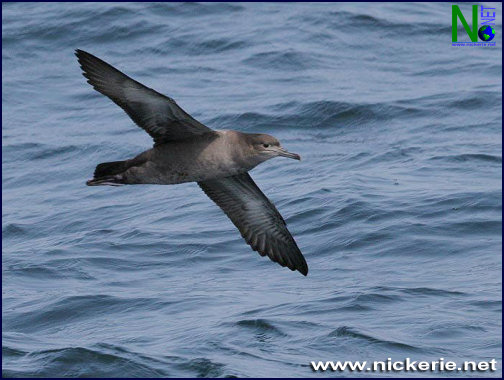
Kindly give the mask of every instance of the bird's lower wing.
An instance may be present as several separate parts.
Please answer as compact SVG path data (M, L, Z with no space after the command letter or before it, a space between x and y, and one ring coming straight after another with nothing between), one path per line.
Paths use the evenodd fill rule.
M123 109L139 127L143 128L154 140L157 144L184 139L213 131L187 114L173 99L145 86L129 77L102 60L82 50L76 50L76 55L83 71L83 74L94 89L108 97Z
M293 270L297 270L305 276L308 272L308 266L296 243L287 228L284 220L276 208L257 186L248 173L218 179L198 182L203 191L221 208L239 230L248 244L262 256L268 255L270 259Z

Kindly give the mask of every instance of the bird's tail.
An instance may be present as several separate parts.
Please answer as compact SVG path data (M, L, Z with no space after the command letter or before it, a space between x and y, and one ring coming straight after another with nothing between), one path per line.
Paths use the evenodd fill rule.
M128 161L117 161L113 162L109 162L103 163L98 164L96 168L92 179L87 181L86 184L89 186L100 186L104 185L119 186L125 184L124 179L122 173L128 169L129 167Z

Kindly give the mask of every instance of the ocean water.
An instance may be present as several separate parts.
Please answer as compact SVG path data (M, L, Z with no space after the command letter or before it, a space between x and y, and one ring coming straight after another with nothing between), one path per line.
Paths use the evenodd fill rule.
M234 3L2 3L2 376L226 377L301 376L501 376L502 363L502 84L502 8L497 4L496 47L451 47L451 3L378 4ZM183 108L211 128L272 133L290 150L304 157L301 162L279 158L263 163L250 174L283 215L311 269L307 277L283 268L250 250L228 218L193 184L163 186L85 187L97 163L128 158L152 146L149 136L134 125L121 109L86 84L73 53L76 47L94 53L141 82L176 99ZM499 361L496 372L476 373L391 372L387 373L312 372L310 361L343 360L388 360ZM470 4L460 4L466 18L470 18Z

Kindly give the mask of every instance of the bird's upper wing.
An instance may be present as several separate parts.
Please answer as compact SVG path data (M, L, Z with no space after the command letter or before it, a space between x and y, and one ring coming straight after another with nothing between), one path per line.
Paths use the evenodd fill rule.
M108 97L123 109L137 125L144 129L154 140L156 144L188 138L213 131L193 118L177 105L174 100L151 89L132 79L102 60L82 50L76 50L76 55L83 71L83 74L94 89Z
M305 276L308 272L308 266L296 243L287 228L284 220L276 208L257 186L248 173L228 177L204 181L198 183L203 190L225 213L239 230L248 244L262 256L267 255L272 260L293 270L297 270Z

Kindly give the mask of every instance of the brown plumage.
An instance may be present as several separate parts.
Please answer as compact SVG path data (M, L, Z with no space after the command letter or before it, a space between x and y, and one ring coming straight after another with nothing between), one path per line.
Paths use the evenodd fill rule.
M215 131L198 122L177 105L174 100L151 89L132 79L102 60L82 50L75 50L84 75L95 89L108 97L125 111L137 125L146 131L154 139L154 147L131 159L97 164L93 179L87 181L88 186L110 185L115 186L131 184L174 184L186 182L196 182L211 199L218 205L237 227L248 244L262 256L267 255L271 260L307 276L308 267L304 258L278 210L256 185L247 172L272 157L282 156L300 160L299 155L285 151L275 137L264 134L251 134L234 131Z

